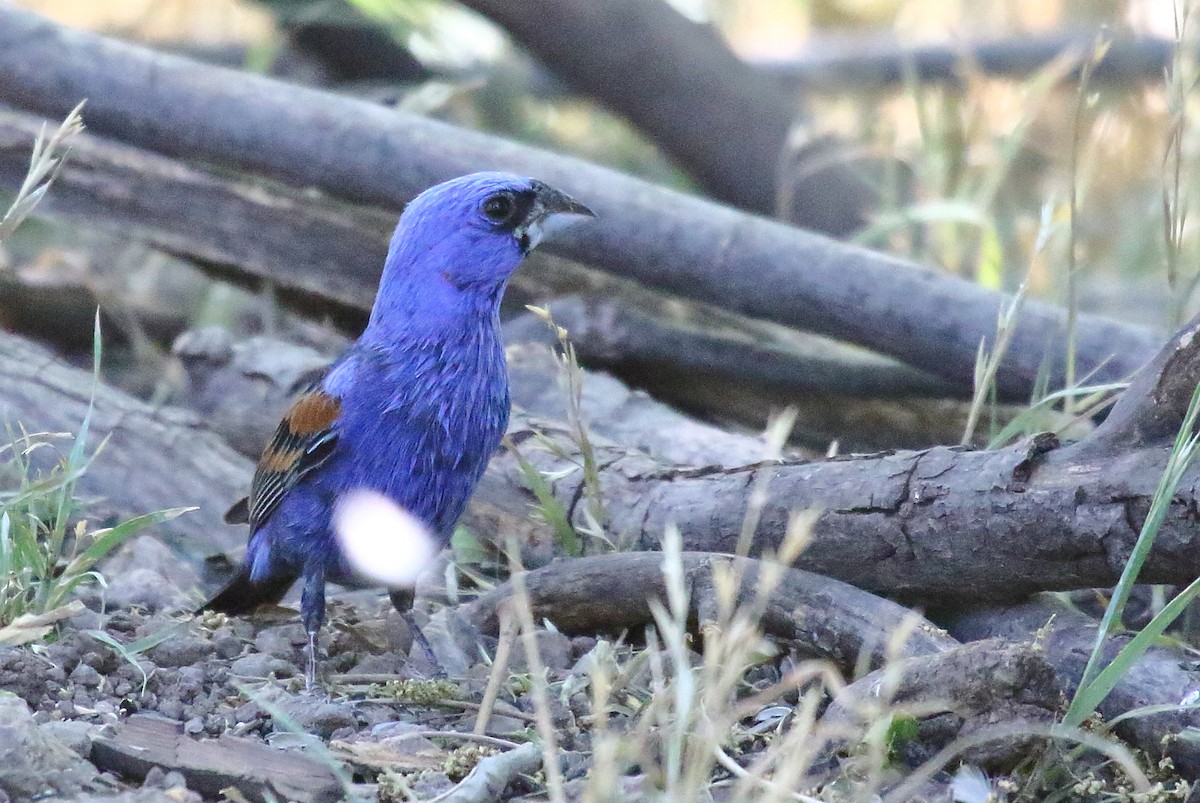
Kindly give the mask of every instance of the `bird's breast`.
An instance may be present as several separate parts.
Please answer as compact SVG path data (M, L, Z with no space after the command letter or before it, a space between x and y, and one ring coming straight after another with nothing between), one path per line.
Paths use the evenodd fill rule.
M361 385L361 403L346 405L354 410L345 420L345 431L339 440L349 484L368 487L385 494L441 532L452 527L506 431L509 414L509 391L502 351L497 342L496 349L430 349L401 360L389 360L377 374Z

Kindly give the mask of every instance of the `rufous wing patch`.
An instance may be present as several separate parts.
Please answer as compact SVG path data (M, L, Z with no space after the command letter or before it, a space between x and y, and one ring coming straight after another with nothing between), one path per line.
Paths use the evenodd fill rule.
M285 494L306 474L324 462L331 454L337 442L334 428L340 412L340 400L319 389L313 389L300 396L293 404L281 421L272 440L263 451L256 470L249 501L249 518L253 528L259 528L278 507Z
M292 434L305 436L326 430L334 423L340 413L340 400L317 389L298 398L286 415L285 421Z

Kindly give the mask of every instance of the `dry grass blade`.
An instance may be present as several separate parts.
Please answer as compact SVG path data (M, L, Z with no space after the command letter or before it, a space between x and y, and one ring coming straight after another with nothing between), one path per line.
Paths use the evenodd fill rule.
M1133 786L1136 793L1146 794L1152 786L1131 752L1122 745L1076 728L1034 723L1020 723L1013 725L1004 725L983 729L956 739L919 767L883 798L883 803L902 803L911 799L924 783L932 778L955 758L971 748L993 741L1032 735L1073 742L1095 751L1119 767Z
M726 753L721 747L714 747L714 755L718 764L739 779L744 779L773 793L802 803L823 803L820 799L796 792L781 786L766 778L755 776L743 768Z
M70 150L70 141L84 129L82 111L85 101L79 103L67 116L57 129L47 138L44 127L35 141L27 174L14 200L0 222L0 241L6 238L27 218L42 199L59 172Z
M73 601L52 610L39 614L26 614L19 617L9 624L0 628L0 645L15 646L39 641L53 629L54 624L70 617L82 611L84 607L83 602Z

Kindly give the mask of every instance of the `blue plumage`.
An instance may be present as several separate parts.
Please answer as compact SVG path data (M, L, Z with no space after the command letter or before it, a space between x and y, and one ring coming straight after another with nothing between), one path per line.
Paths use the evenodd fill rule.
M509 414L509 390L498 316L500 300L509 277L556 217L591 214L587 208L540 182L503 173L478 173L448 181L423 192L407 206L394 234L369 323L360 338L333 364L322 380L293 404L260 460L245 513L252 531L244 572L204 607L236 613L279 598L297 577L303 577L302 618L312 641L324 619L324 582L354 583L356 579L340 554L329 525L336 501L350 490L365 489L381 493L423 520L445 544L506 428Z

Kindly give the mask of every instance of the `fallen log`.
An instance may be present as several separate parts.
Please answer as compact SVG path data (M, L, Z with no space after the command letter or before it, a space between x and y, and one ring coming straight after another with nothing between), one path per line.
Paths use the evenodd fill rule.
M670 468L614 448L600 450L602 521L610 538L638 549L655 549L668 525L679 528L686 550L733 553L749 509L758 520L752 552L779 548L794 510L819 509L813 542L796 563L800 567L904 600L935 604L962 601L1019 599L1037 591L1110 586L1117 580L1137 538L1192 390L1200 380L1200 321L1191 321L1137 377L1106 423L1091 438L1065 445L1045 433L1003 450L975 451L947 447L810 462L786 460L734 467ZM1142 581L1186 584L1200 572L1200 555L1194 515L1200 467L1192 466L1183 479L1143 569ZM582 524L588 495L573 458L561 459L546 451L524 448L523 455L552 477L555 497ZM508 484L517 485L520 470L511 454L493 460L493 469ZM532 427L510 433L518 447L534 439ZM571 455L570 439L557 433L559 447Z
M527 412L516 416L509 435L521 456L545 472L558 505L582 527L587 513L603 512L602 523L612 539L646 551L656 549L668 524L679 528L688 551L733 553L756 488L765 491L753 552L778 548L794 510L820 509L813 540L797 566L903 600L936 604L959 600L1018 599L1040 590L1103 587L1116 581L1141 527L1173 438L1169 421L1183 418L1179 401L1200 378L1200 344L1194 321L1149 365L1094 437L1066 446L1045 435L999 451L974 451L948 447L810 462L788 460L763 463L761 442L675 419L631 415L629 408L598 403L607 393L588 394L593 382L613 382L590 375L584 382L585 411L601 471L601 505L590 509L573 430L546 420L563 420L566 401L553 379L552 366L524 351L512 355L517 404ZM533 499L514 451L496 455L465 523L480 534L517 526L524 540L553 544L552 530L526 515ZM1182 484L1144 569L1145 582L1189 582L1200 569L1191 505L1200 473L1195 467ZM1141 409L1155 410L1156 429L1118 436ZM542 437L552 437L557 452L536 446ZM1165 369L1168 380L1161 388L1157 379Z
M539 421L517 410L509 435L515 448L495 456L466 523L482 534L515 530L548 550L555 540L551 526L527 515L532 496L520 458L543 470L555 505L577 525L594 515L612 540L641 549L656 549L668 524L679 528L687 551L733 552L749 510L757 519L751 554L779 548L794 510L819 509L812 542L796 566L903 600L932 603L1016 599L1041 590L1101 587L1114 584L1136 539L1171 446L1164 410L1180 411L1175 395L1200 379L1200 323L1192 321L1133 385L1158 389L1150 395L1129 392L1096 437L1064 446L1047 434L1002 450L980 452L947 447L810 462L788 460L744 463L747 456L763 454L759 440L721 432L624 393L600 394L610 406L583 407L583 418L612 424L605 428L616 444L594 433L591 437L598 473L598 496L581 478L577 427ZM126 451L117 435L106 452L120 470L92 472L110 478L107 490L114 502L132 511L199 502L216 508L235 498L250 471L246 462L229 465L230 453L180 433L198 425L189 417L175 428L158 425L153 434L166 443L187 443L184 455L163 455L142 475L150 434L145 427L129 427L144 448ZM47 388L49 356L25 346L25 357L9 360L14 346L0 351L0 361L7 376L4 417L40 429L70 429L77 417L58 411L50 426L43 423L61 395L79 410L87 383L79 372L55 366L60 383ZM1187 583L1200 571L1199 535L1194 525L1200 469L1193 467L1184 478L1143 568L1142 582ZM1155 430L1118 439L1112 432L1147 404L1159 413ZM117 393L97 431L130 422ZM554 389L555 378L539 370L523 378L517 368L513 383ZM1152 372L1167 366L1173 378L1164 383ZM230 471L212 477L215 458Z
M760 624L765 635L805 656L825 658L849 672L865 656L876 670L846 687L824 717L821 727L839 735L836 744L852 743L860 722L877 722L879 705L914 714L919 723L918 752L904 758L918 763L954 739L1009 727L1008 738L983 742L962 758L1002 772L1029 755L1032 742L1040 741L1046 725L1054 721L1064 696L1073 693L1095 636L1096 622L1050 599L1007 608L979 609L952 617L949 635L908 609L829 578L793 569L782 572L778 587L765 599ZM573 636L640 628L653 622L648 599L665 600L663 556L642 551L563 560L523 575L533 616ZM1177 706L1194 696L1200 677L1185 652L1158 646L1135 663L1100 708L1107 721L1148 705ZM1169 757L1186 778L1200 777L1200 746L1179 736L1187 728L1200 726L1200 710L1178 708L1143 716L1127 717L1116 725L1116 734L1154 757ZM760 561L701 553L683 553L683 564L691 620L699 634L715 620L714 570L743 572L735 603L744 610L754 607ZM514 595L511 580L472 601L436 614L430 626L451 635L437 641L470 650L475 629L494 636L500 628L500 609ZM912 627L910 638L889 652L895 633ZM1118 635L1107 646L1109 656L1126 640ZM890 689L886 701L878 697L884 687ZM961 646L952 636L973 641Z
M597 367L642 366L651 371L670 367L697 375L701 381L713 377L768 387L792 393L872 399L935 398L962 398L961 388L883 357L822 338L752 321L706 305L689 305L681 311L679 301L643 294L594 292L558 298L546 304L557 324L567 329L580 357ZM535 318L506 322L505 333L510 341L548 340L551 336L545 324Z
M1088 442L1043 453L1028 446L991 453L938 450L909 481L904 502L912 545L930 544L906 566L916 580L899 581L900 560L880 560L877 576L863 570L861 554L837 546L829 524L872 511L826 507L801 566L812 566L822 555L831 575L858 577L888 593L935 600L1008 596L1025 587L1112 584L1135 534L1169 447L1155 441L1129 444L1128 454L1087 453ZM84 497L105 497L88 508L93 515L118 515L197 502L202 508L163 526L158 532L185 553L241 548L245 532L222 525L219 514L245 488L252 462L235 454L192 413L149 406L102 386L97 389L92 425L93 438L111 438L77 486ZM715 443L717 430L677 416L671 420L647 398L629 394L613 379L610 393L585 394L585 399L606 399L614 420L641 420L643 446L663 452L659 459L601 443L598 450L606 482L652 481L658 488L729 474L730 469L663 468L689 455L667 452L691 449L693 458L728 453L739 437L725 433L728 443ZM0 420L31 430L73 431L86 410L91 374L56 362L49 352L0 333ZM833 655L849 656L875 625L891 621L900 609L882 601L864 604L853 590L843 597L821 595L845 586L789 573L805 580L794 588L813 615L795 618L781 600L770 630L780 636L830 645ZM902 466L914 458L894 455L791 466L757 464L739 474L735 508L743 512L756 482L745 473L773 469L793 474L789 487L817 495L834 477L858 491L858 504L879 506L887 501L873 485L892 458ZM1194 468L1182 484L1141 577L1146 582L1183 581L1197 573L1193 510L1200 478ZM1150 702L1181 702L1197 683L1196 674L1171 651L1155 650L1122 681L1101 710L1110 718ZM480 533L506 532L513 521L551 542L546 526L528 515L531 497L513 477L513 455L498 456L467 521ZM564 626L582 628L633 622L662 560L658 554L633 557L644 581L599 619L593 615L601 595L560 564L550 565L541 576L565 578L560 593L582 593L593 601L586 619L565 620ZM1170 365L1179 383L1134 383L1159 388L1156 410L1172 406L1164 387L1184 388L1200 369L1200 360L1185 358L1200 349L1194 321L1157 364ZM1067 628L1044 639L1047 659L1058 672L1078 676L1094 631ZM1165 735L1191 723L1191 712L1169 712L1123 722L1117 733L1143 746L1155 746ZM947 482L943 472L960 474L955 483L969 482L972 489L937 498L923 512L921 501L930 483ZM1200 774L1191 743L1177 739L1166 747L1182 771ZM771 509L787 509L786 500L771 501L781 487L772 481L756 550L771 542ZM563 403L550 378L529 368L543 390L529 395L531 405ZM1050 525L1019 515L1009 527L1007 506L1047 507ZM547 616L577 610L546 591ZM577 504L562 479L552 486L565 505ZM711 507L689 519L693 542L705 540L695 527ZM721 538L722 520L710 514L704 524ZM518 414L516 434L533 432L530 421ZM1038 563L1077 568L1060 577ZM603 571L600 576L634 577L623 563L621 572ZM643 540L659 537L651 524L642 524ZM621 499L608 498L604 504L610 518ZM866 528L858 539L882 548ZM510 517L504 526L488 529L502 514ZM742 439L742 449L758 448L755 439ZM935 650L945 637L926 634ZM1008 500L991 506L975 497ZM1020 630L993 633L1022 639ZM641 511L651 523L653 508Z
M979 342L992 340L997 313L1006 297L969 282L671 191L582 162L349 99L197 63L64 28L16 7L0 7L0 100L47 114L61 114L87 96L91 128L166 153L203 157L331 191L348 200L397 206L434 182L471 170L500 167L536 174L587 201L599 214L599 223L567 233L555 247L560 254L676 294L865 346L965 387L971 386ZM1051 356L1050 383L1061 383L1065 314L1060 308L1027 301L1015 320L1016 335L996 378L1000 395L1009 399L1027 399ZM1161 338L1153 332L1086 315L1077 321L1078 370L1101 381L1123 378L1149 358Z
M1195 708L1197 691L1200 687L1200 670L1190 652L1166 644L1154 646L1129 668L1097 710L1106 723L1118 721L1112 728L1117 735L1155 757L1168 756L1180 772L1189 779L1200 777L1200 744L1182 736L1186 730L1200 728L1200 709ZM1054 597L1045 594L1018 605L977 608L943 617L953 636L964 641L995 638L1017 641L1035 638L1047 663L1052 667L1067 698L1074 694L1099 630L1096 621ZM1109 637L1103 647L1106 664L1126 644L1133 634L1120 632ZM1161 707L1128 717L1123 715L1151 707Z
M200 509L178 517L160 531L178 552L200 558L216 549L237 549L246 536L222 523L222 512L243 489L253 470L253 463L235 452L219 436L207 430L197 414L184 409L152 406L94 381L91 373L62 364L48 350L0 331L0 428L18 437L22 428L29 433L77 433L95 390L87 454L108 438L76 485L77 493L86 501L87 515L97 521L113 517L125 518L155 510L194 505ZM70 447L61 447L59 452L39 448L30 455L37 469L51 469Z
M195 261L221 277L243 282L267 282L293 298L319 298L322 304L367 311L375 294L397 212L350 204L325 196L316 197L275 182L220 173L85 133L73 139L71 152L39 212L81 220L90 226L138 238L161 250ZM0 185L18 187L28 167L30 146L43 122L40 118L0 107Z
M911 765L923 762L955 740L1001 727L1013 729L1006 739L985 742L959 758L993 772L1007 772L1034 753L1043 740L1031 725L1047 726L1055 721L1062 693L1055 674L1042 650L1030 643L1007 643L997 639L961 645L935 653L900 659L863 676L839 692L821 720L820 727L847 735L829 744L828 751L856 744L886 712L912 715L917 729L916 736L898 747L903 762Z
M836 441L842 452L924 447L959 440L965 429L970 406L954 386L891 360L823 338L745 319L705 305L686 305L671 299L637 300L645 294L591 294L585 297L570 296L543 303L559 326L566 328L582 365L607 371L679 409L727 427L759 430L779 411L789 407L796 413L790 441L822 454ZM528 314L504 322L506 343L537 342L553 348L557 340L538 315ZM1020 408L1005 405L997 408L997 426L1002 426Z
M269 284L281 300L302 311L318 308L349 332L359 329L372 303L396 212L345 203L325 195L307 193L267 179L234 176L84 133L74 139L71 154L38 211L139 241L197 263L217 277L243 284ZM581 359L587 364L620 369L628 373L645 372L653 390L653 372L667 366L700 382L721 377L740 387L760 387L778 396L777 408L799 394L819 393L829 412L846 411L847 403L829 404L827 397L906 399L963 395L962 388L895 362L831 340L756 321L708 306L672 299L564 260L535 253L512 281L504 307L509 311L564 295L550 304L561 324L569 328ZM28 150L43 122L40 117L0 108L0 185L19 186L28 165ZM72 305L82 313L75 331L89 339L95 299L71 286L58 294L43 286L13 289L23 306L36 297L42 306ZM519 340L545 337L547 330L541 321L511 322L505 328ZM923 444L938 442L931 427L923 427ZM43 320L34 311L22 309L22 319ZM151 319L157 333L164 323ZM898 416L909 425L914 415Z
M759 623L764 634L796 650L800 656L826 658L848 671L864 658L872 668L884 662L891 637L898 628L913 627L912 636L901 646L899 657L927 655L956 647L957 642L910 610L839 581L795 569L783 569L769 593L760 595L760 581L767 573L764 563L751 559L703 553L684 553L681 558L689 607L689 620L695 620L698 633L719 622L715 572L729 572L741 579L730 604L745 611L761 608ZM535 621L548 620L570 636L644 627L654 622L650 600L667 600L662 553L626 552L559 561L523 576ZM458 613L490 636L499 633L499 609L513 594L511 580L457 609Z

